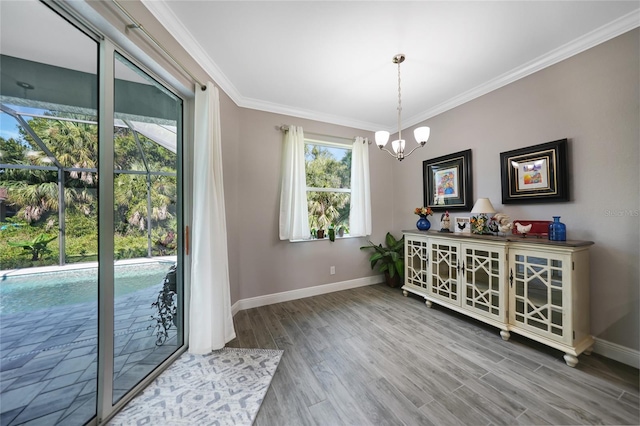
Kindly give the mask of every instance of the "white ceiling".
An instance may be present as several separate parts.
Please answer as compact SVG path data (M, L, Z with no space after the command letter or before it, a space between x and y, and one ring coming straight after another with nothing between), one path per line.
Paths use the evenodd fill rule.
M391 61L394 54L403 53L408 57L402 66L403 129L639 26L639 1L515 1L481 2L321 1L236 1L142 0L145 5L239 106L303 117L370 130L397 129L397 67Z

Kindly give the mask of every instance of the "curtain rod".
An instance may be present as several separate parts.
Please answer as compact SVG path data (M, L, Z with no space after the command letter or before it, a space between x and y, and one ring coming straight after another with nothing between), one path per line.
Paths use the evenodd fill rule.
M356 137L354 137L351 139L343 137L337 136L318 133L308 132L304 132L305 135L309 135L316 136L325 137L344 140L347 141L352 142L354 141ZM279 125L281 126L276 126L276 130L279 130L283 132L287 132L289 130L289 126L287 125ZM365 136L364 141L364 143L372 144L371 143Z
M158 41L127 11L124 7L119 4L117 0L111 0L124 15L134 24L125 26L128 29L138 29L145 35L168 57L184 72L195 82L199 85L201 90L205 91L207 86L202 83L180 62Z

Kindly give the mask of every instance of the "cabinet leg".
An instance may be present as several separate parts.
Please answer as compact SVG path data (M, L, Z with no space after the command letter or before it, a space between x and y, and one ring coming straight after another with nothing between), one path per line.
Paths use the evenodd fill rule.
M505 330L501 330L500 333L501 336L503 340L508 341L510 337L510 332Z
M432 302L429 300L425 300L425 303L428 308L431 308L432 306Z
M578 363L578 359L576 356L569 354L565 354L564 357L564 359L566 363L569 367L575 367Z
M583 352L586 355L591 355L593 350L593 346L590 347Z
M404 290L403 291L403 296L406 297L408 296L408 291Z

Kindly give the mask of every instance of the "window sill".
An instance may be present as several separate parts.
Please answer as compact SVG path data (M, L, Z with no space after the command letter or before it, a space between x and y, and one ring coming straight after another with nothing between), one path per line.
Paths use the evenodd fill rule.
M289 242L295 243L306 242L317 242L326 241L331 242L328 236L326 238L320 239L315 238L309 239L289 240ZM357 236L345 235L342 237L337 236L336 235L334 243L336 241L347 239L359 238L363 238L365 236Z

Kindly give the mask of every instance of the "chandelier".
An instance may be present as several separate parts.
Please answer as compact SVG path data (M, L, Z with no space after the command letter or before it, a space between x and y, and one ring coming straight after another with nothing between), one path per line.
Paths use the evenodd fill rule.
M401 161L412 153L418 148L423 147L426 143L430 135L430 128L425 126L416 128L414 131L414 136L418 146L414 147L409 153L405 154L405 141L402 137L401 120L401 113L402 109L401 98L401 80L400 65L405 59L405 54L398 54L393 57L392 62L398 65L398 105L397 109L398 113L398 139L393 141L391 147L392 145L393 152L386 148L385 147L389 139L390 133L387 131L379 131L375 132L375 140L378 148L387 152L400 161Z

